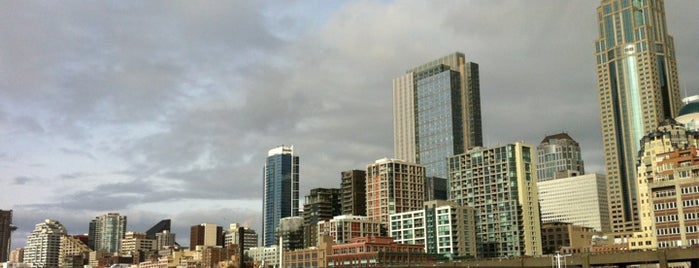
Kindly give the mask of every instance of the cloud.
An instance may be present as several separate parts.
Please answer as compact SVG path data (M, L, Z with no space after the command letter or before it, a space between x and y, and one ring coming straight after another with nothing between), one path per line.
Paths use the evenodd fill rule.
M34 179L28 177L22 176L18 177L15 177L14 180L14 184L17 185L24 185L32 181L34 181Z

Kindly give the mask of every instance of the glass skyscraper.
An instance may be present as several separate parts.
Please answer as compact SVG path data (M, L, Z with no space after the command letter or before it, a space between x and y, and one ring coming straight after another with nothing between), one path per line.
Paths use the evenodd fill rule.
M639 142L646 133L655 129L665 118L674 118L682 105L680 97L679 86L673 39L668 33L665 19L664 4L663 0L602 0L597 12L599 36L594 42L604 151L609 190L610 216L612 223L612 231L619 232L634 231L638 226L638 218L636 204L637 187L635 170L640 146Z
M481 122L478 66L476 63L466 62L464 54L457 52L435 60L407 71L406 74L393 80L394 151L395 157L409 162L423 164L426 169L426 176L433 176L443 178L447 178L447 169L446 160L449 156L462 153L469 148L482 145L482 131Z
M88 246L94 250L104 250L111 253L119 252L121 245L121 241L124 237L126 232L127 217L118 213L108 213L99 216L92 220L89 225L89 231Z
M293 146L286 146L282 146L269 150L264 168L263 211L263 238L264 246L271 246L276 243L275 232L281 218L299 216L299 157L294 154Z

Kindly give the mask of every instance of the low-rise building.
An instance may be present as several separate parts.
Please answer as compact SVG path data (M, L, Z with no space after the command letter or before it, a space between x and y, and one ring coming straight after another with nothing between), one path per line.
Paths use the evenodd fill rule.
M320 221L318 223L318 237L325 236L332 236L335 244L343 244L349 242L352 238L367 237L375 237L382 236L382 231L385 227L381 222L370 220L367 216L345 215L337 216L330 220Z
M327 257L332 254L332 246L335 244L330 236L324 236L319 239L318 246L309 248L290 251L284 251L284 257L283 266L290 268L302 268L306 267L323 268L327 267Z
M362 267L371 266L375 267L394 266L398 267L429 263L433 261L433 255L425 253L423 245L416 245L396 243L392 237L361 237L353 239L348 243L339 245L332 246L332 255L328 256L328 267Z

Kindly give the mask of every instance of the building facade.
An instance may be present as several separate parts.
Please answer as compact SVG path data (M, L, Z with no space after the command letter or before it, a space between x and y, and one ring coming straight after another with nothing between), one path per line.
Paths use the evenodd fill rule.
M241 250L243 250L258 246L258 242L259 238L258 234L252 229L248 227L244 227L237 223L232 223L234 224L230 224L229 229L226 231L224 239L224 245L227 246L233 244L240 245L242 240L242 245Z
M394 238L396 242L404 244L420 244L425 246L425 253L434 254L458 256L476 256L475 228L474 221L475 221L473 208L459 205L453 202L438 200L425 202L424 209L394 214L391 215L390 229L389 234Z
M304 248L304 218L299 216L294 217L290 217L282 218L279 225L276 233L277 235L277 239L282 239L281 246L284 251L300 249Z
M223 227L210 223L202 223L202 224L191 226L190 231L190 250L194 250L198 246L219 246L224 247Z
M668 118L656 130L647 134L642 140L638 170L638 190L640 229L629 241L629 248L641 250L685 246L699 244L699 178L699 157L696 149L699 145L699 132L691 130L686 130L684 126Z
M579 144L566 133L560 133L546 136L537 147L538 162L537 163L537 171L538 181L541 182L559 178L564 178L571 174L577 176L585 174L584 165L581 154L581 150Z
M281 218L299 216L299 157L295 155L293 146L287 146L283 145L269 150L264 168L263 211L263 246L270 246L275 244L275 231Z
M624 0L602 0L597 12L599 37L594 41L603 143L609 191L610 215L613 232L630 232L638 229L636 167L641 138L647 133L654 130L663 119L674 118L681 107L679 84L673 37L669 35L666 24L664 4L663 0L630 1Z
M458 204L475 208L476 240L478 257L496 257L537 256L541 254L540 212L538 202L538 195L536 173L536 150L531 146L520 142L492 148L477 148L449 158L450 168L450 200Z
M12 210L0 210L0 263L9 261L10 250L11 248L11 235L15 228L12 224Z
M341 189L335 188L316 188L310 190L310 194L305 197L303 213L304 225L304 248L316 246L317 242L317 223L322 220L327 220L331 219L335 216L341 215L342 210L341 197Z
M328 258L328 267L406 267L427 263L431 261L431 256L425 253L422 245L401 244L394 242L393 238L389 237L361 237L354 239L348 243L339 245L332 246L332 254Z
M118 213L109 213L98 216L90 222L89 229L88 246L90 246L93 250L98 251L102 250L111 253L115 253L119 252L121 241L126 232L127 221L127 217Z
M539 182L537 184L539 192L540 206L540 210L542 223L549 223L564 222L591 228L603 232L611 232L611 227L609 217L609 205L607 199L607 195L606 176L601 174L587 174L584 175Z
M366 170L349 170L341 172L342 210L342 215L351 215L366 216Z
M446 178L442 178L430 176L425 178L425 201L436 200L448 200L447 180Z
M58 263L60 268L67 267L82 267L86 263L89 258L90 248L84 243L77 238L66 235L60 237L60 246Z
M348 243L351 239L361 237L374 237L383 236L384 224L378 221L370 220L367 216L344 215L337 216L330 220L318 221L318 238L319 240L326 236L332 237L335 244L341 244Z
M561 222L552 222L542 224L542 248L544 254L554 254L558 253L563 254L586 253L591 251L592 244L592 240L596 237L602 236L602 233L597 231L592 228Z
M291 268L307 268L305 267L323 268L327 267L327 257L332 254L332 246L335 245L331 237L325 236L319 240L319 245L308 248L291 251L285 251L283 255L283 266Z
M66 228L59 222L51 219L47 219L43 222L35 225L35 229L28 236L24 254L24 262L36 268L51 268L59 266L59 260L61 241L61 237L67 235Z
M389 159L385 158L377 160L374 164L367 165L366 197L367 215L371 220L382 222L386 225L389 221L389 215L391 214L420 209L424 201L424 188L425 170L422 165L411 163L396 159Z
M447 169L446 158L451 155L463 153L468 148L482 145L482 134L478 64L471 62L467 62L463 53L456 52L408 70L405 74L393 80L394 153L396 158L415 163L419 163L425 166L427 176L447 177Z

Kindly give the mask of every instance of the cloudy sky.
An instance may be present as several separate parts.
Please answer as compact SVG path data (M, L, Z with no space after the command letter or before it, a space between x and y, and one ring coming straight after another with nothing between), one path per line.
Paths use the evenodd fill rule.
M581 143L587 172L603 172L593 46L596 35L595 11L599 1L293 1L238 1L0 1L0 190L0 209L13 209L17 227L12 247L21 247L35 224L49 217L63 222L71 234L87 233L89 220L108 211L128 215L128 230L143 231L161 219L171 218L180 243L188 244L189 226L209 221L225 226L233 222L245 223L261 231L262 166L268 150L281 144L293 144L301 160L301 196L316 187L338 187L341 170L362 169L374 160L392 156L391 80L410 68L455 51L465 52L467 59L480 64L483 125L486 146L523 140L537 145L545 135L565 131ZM699 0L675 0L666 2L669 31L675 37L681 84L691 94L699 94Z

